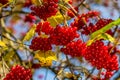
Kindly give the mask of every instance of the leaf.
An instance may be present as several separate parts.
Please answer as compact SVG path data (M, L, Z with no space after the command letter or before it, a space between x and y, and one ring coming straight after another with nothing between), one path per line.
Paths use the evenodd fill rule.
M115 41L115 40L110 34L106 33L105 33L103 34L102 35L103 39L108 40L109 40L109 41L114 43Z
M49 18L46 20L50 22L51 26L55 27L57 25L64 22L64 18L63 18L62 14L59 13L61 12L57 12L56 15ZM70 18L66 16L66 19L69 20Z
M13 58L14 54L15 54L14 50L10 50L9 52L4 55L6 56L3 56L5 61L8 61Z
M14 2L14 0L8 0L8 2Z
M100 29L91 34L90 38L91 36L91 40L92 39L98 35L104 33L113 27L120 24L120 18L112 22Z
M40 0L31 0L31 2L35 5L40 5L41 4Z
M50 51L42 52L44 51L39 51L37 54L36 52L34 58L38 59L40 61L40 65L43 66L51 66L52 64L53 59L55 62L57 59L56 54L54 52Z
M28 41L33 37L35 33L36 26L35 23L32 27L27 33L23 40L24 41Z
M103 33L101 34L100 34L95 37L94 38L87 41L87 46L89 46L94 42L97 40L104 39L105 40L109 40L109 41L114 43L115 42L115 38L114 38L110 35L107 33Z
M5 43L4 42L0 40L0 46L5 47L7 47Z
M8 49L8 48L4 42L0 40L0 47L2 47L2 50L4 50ZM1 50L1 49L0 49L0 50Z

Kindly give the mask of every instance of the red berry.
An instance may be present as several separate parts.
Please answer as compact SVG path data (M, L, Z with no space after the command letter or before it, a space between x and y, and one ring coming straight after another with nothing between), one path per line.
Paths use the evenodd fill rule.
M0 0L0 3L4 5L4 4L8 3L8 0Z
M30 47L30 49L33 49L34 51L39 50L47 51L52 49L51 43L50 42L48 38L35 37L32 41Z
M24 21L26 22L30 22L31 23L36 20L36 17L31 14L27 14L29 15L26 15Z
M22 79L26 80L30 80L32 78L32 74L30 69L26 69L23 67L19 65L16 66L11 68L10 72L9 72L3 80L24 80Z
M78 40L75 42L71 42L67 44L65 48L61 48L61 51L68 55L71 55L73 57L79 57L83 55L86 51L86 47L85 43L82 43L82 41Z
M51 32L50 38L48 39L50 39L52 44L59 45L65 45L72 41L74 39L80 36L79 35L76 31L78 29L76 27L72 28L73 27L69 27L61 26L63 27L57 26L54 30L52 34Z
M36 31L40 36L41 32L43 32L48 35L49 33L50 35L53 31L54 30L52 26L50 26L50 23L46 21L42 23L41 21L37 26Z
M50 3L45 2L45 3L42 4L44 5L36 6L31 7L32 13L33 14L34 14L40 18L40 19L47 20L47 18L48 18L56 14L57 12L58 5L54 2L50 2Z
M109 71L118 70L119 65L118 64L117 56L115 55L113 55L111 56L108 51L108 47L104 45L105 44L101 41L97 41L93 43L91 43L93 44L87 47L87 51L84 55L85 59L89 61L93 66L97 67L97 69L105 68L108 72Z

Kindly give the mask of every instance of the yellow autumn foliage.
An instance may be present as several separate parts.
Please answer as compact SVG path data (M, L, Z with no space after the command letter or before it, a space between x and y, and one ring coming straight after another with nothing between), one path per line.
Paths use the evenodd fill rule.
M34 58L38 59L40 61L40 65L43 66L51 66L52 65L52 61L56 61L57 59L56 54L50 50L45 52L41 51L40 51L36 53L35 54Z

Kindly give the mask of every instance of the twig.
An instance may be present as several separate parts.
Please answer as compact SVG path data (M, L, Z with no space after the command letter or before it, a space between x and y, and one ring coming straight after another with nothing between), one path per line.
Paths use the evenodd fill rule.
M95 70L95 66L86 78L86 80L89 78L94 71Z

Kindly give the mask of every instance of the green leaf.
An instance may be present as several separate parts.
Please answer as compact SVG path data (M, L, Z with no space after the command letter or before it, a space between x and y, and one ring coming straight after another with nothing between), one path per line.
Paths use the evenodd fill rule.
M94 42L97 40L104 39L105 40L109 40L109 41L114 43L115 42L115 38L114 38L110 35L106 33L101 33L103 34L100 34L92 39L87 41L87 46L89 46Z
M110 34L104 33L105 34L101 34L103 39L108 40L109 40L109 41L114 43L115 42L115 38L113 38Z
M98 30L91 34L90 38L91 36L91 40L92 39L99 35L100 34L104 33L113 27L120 24L120 18L110 23L104 27Z
M23 40L24 41L28 41L33 37L35 33L36 26L35 23L32 27L27 33Z

